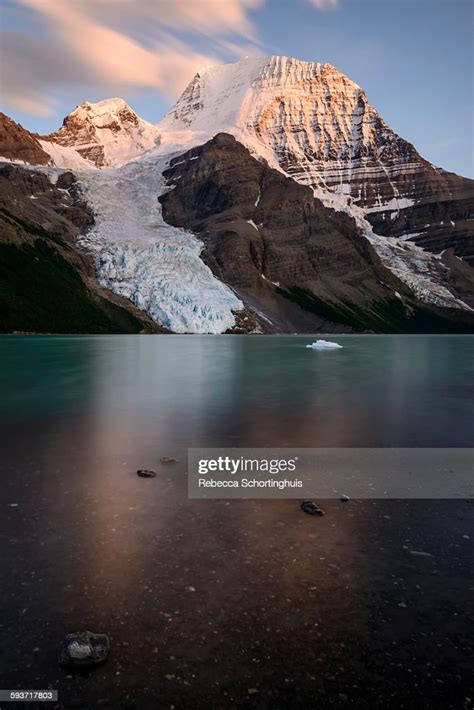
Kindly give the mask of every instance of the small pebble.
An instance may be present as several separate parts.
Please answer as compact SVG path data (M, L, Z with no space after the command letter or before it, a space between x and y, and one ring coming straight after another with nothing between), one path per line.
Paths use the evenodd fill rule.
M64 666L93 666L104 662L107 658L109 651L109 638L104 634L98 634L87 631L69 634L64 638L61 649L59 659L59 663Z
M320 516L324 515L324 511L312 500L304 500L301 504L301 509L306 513L312 515L320 515Z
M432 557L434 556L430 553L422 551L414 550L409 550L409 554L420 557Z
M157 476L156 472L149 470L144 469L141 469L137 470L137 474L139 477L148 478L152 478Z

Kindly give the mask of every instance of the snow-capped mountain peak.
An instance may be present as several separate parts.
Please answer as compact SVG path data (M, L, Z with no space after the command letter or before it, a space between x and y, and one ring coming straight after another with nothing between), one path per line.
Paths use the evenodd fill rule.
M237 63L203 68L195 76L171 110L159 125L163 133L163 144L177 144L176 135L189 136L183 143L203 142L222 130L231 133L255 154L265 158L274 167L278 167L300 182L346 195L366 205L376 202L379 196L384 203L396 196L390 184L389 174L396 174L400 167L415 170L421 159L413 147L393 132L369 103L361 87L331 65L280 56L244 58ZM376 177L381 187L370 195L366 190L369 176L372 188Z
M56 132L45 137L43 147L47 150L46 141L67 148L72 148L85 160L89 162L91 166L104 167L118 166L126 163L153 147L159 139L160 131L156 126L140 118L124 99L112 98L95 103L85 102L77 107L65 117L62 127Z
M98 127L109 124L111 120L115 120L122 125L128 123L136 125L139 120L141 120L125 100L118 97L107 99L95 103L86 101L75 108L63 121L63 126L67 126L70 122L75 120L90 123Z
M382 260L402 280L410 284L427 303L436 300L437 257L425 255L422 248L408 246L409 239L438 253L454 244L460 255L473 260L469 238L461 239L458 235L471 234L472 228L459 220L470 219L470 211L453 208L458 219L448 221L446 201L465 200L472 195L472 182L444 173L423 159L412 145L394 132L369 102L362 88L332 65L298 60L290 57L244 58L235 64L203 68L197 73L174 106L159 125L162 132L159 152L177 151L201 144L220 132L230 133L256 157L265 159L271 167L276 168L300 183L310 186L327 207L348 213ZM448 222L456 233L455 239L445 228ZM424 282L423 268L429 276Z

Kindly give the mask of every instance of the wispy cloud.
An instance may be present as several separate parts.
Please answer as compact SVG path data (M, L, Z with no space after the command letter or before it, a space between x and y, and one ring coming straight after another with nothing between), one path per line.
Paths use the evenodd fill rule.
M309 0L310 3L320 10L326 10L335 8L339 5L339 0Z
M39 115L46 115L53 110L55 94L81 84L88 92L107 91L115 94L131 89L155 89L171 97L176 96L200 66L239 56L244 45L246 53L259 53L257 33L251 18L251 11L261 6L264 0L142 0L76 0L69 2L62 0L15 0L16 8L26 8L36 31L5 31L2 42L2 63L4 70L2 94L7 103L20 110ZM204 37L207 51L200 50Z

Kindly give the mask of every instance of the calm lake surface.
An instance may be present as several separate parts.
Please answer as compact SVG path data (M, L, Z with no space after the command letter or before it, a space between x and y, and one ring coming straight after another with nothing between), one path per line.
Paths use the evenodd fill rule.
M66 444L85 446L89 455L107 456L114 464L126 454L132 466L162 453L181 454L191 446L346 446L453 447L473 446L474 370L474 336L363 336L338 337L342 351L312 351L303 347L313 339L307 337L185 336L101 336L97 337L37 336L7 336L0 339L0 414L4 425L31 424L44 443L60 446L72 420L81 421L88 442L75 438Z
M1 520L2 588L0 630L5 640L0 653L0 688L59 688L60 707L215 708L346 707L348 697L353 707L462 707L466 696L472 697L470 660L472 648L468 622L472 620L474 508L471 501L327 501L325 518L305 517L295 501L188 501L185 460L188 447L223 446L474 447L474 336L363 336L332 336L344 349L331 352L306 350L311 337L259 336L0 336ZM109 662L89 675L70 676L57 666L57 647L66 632L86 629L110 634L112 646ZM138 479L136 468L157 469L156 479ZM179 463L162 467L161 456L175 456Z

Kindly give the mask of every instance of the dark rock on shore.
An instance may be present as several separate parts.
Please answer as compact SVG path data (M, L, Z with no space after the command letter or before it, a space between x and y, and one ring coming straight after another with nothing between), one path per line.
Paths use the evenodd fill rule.
M98 634L87 631L68 634L63 641L59 657L59 663L64 666L79 667L91 667L102 663L107 659L109 651L110 644L108 636L104 634Z
M234 334L238 335L249 334L254 334L262 332L254 313L249 308L245 308L241 310L234 312L235 320L235 325L226 331L226 334Z
M145 469L139 469L138 471L137 469L137 474L139 477L146 478L151 478L156 477L157 474L154 471Z
M310 515L317 515L322 516L326 513L313 501L311 500L304 500L301 504L301 509L306 513Z

